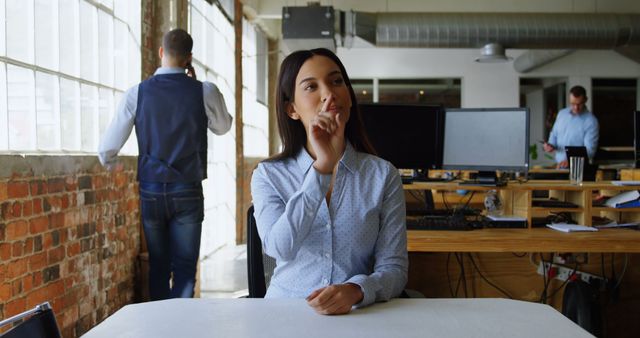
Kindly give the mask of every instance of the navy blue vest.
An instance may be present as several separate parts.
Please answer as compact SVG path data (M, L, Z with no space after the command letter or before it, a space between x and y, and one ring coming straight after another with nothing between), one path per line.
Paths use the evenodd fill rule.
M204 108L202 83L183 74L163 74L155 75L139 84L138 97L135 125L139 151L138 166L138 180L148 182L199 182L206 178L207 168L207 118Z

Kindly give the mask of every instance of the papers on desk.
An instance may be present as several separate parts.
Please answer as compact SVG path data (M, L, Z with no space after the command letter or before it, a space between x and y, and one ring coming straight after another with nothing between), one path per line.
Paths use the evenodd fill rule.
M612 184L618 186L640 186L640 181L611 181Z
M547 227L551 228L551 229L563 232L591 232L598 231L598 229L593 227L589 227L582 225L573 224L561 223L556 223L552 224L547 224Z
M494 221L526 221L526 218L518 216L512 215L487 215L486 217L491 220Z
M640 206L640 193L636 190L629 190L631 191L626 191L619 194L608 199L604 204L609 207L616 208L632 207L636 207Z
M620 224L614 221L612 223L596 226L595 227L599 229L616 228L631 228L640 226L640 222L624 223Z

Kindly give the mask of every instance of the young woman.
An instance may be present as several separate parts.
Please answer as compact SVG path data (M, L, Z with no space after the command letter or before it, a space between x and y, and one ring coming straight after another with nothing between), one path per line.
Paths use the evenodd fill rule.
M266 254L276 259L276 267L265 297L305 297L310 305L320 314L347 314L354 305L359 307L398 296L406 285L408 264L406 242L404 193L398 172L390 163L373 155L374 151L367 139L357 107L356 98L345 69L338 57L326 48L292 53L283 62L278 80L276 107L278 126L283 146L281 153L259 164L252 176L252 195L258 229Z

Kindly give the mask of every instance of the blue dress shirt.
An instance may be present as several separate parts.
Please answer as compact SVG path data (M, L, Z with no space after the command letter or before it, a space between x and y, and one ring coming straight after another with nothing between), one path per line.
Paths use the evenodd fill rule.
M306 298L313 290L333 284L352 283L359 285L365 297L357 306L365 306L377 301L383 301L399 295L407 282L408 259L405 221L406 217L404 193L398 172L389 162L369 154L358 152L348 143L345 152L338 166L329 206L325 200L333 176L321 174L312 167L314 161L304 148L296 157L277 161L265 161L259 164L253 174L251 185L256 220L264 251L276 260L276 267L265 297Z
M555 157L556 162L560 162L566 160L565 146L586 146L589 158L592 160L597 149L599 134L599 125L595 116L590 111L584 111L577 115L572 114L570 108L561 109L558 114L550 135L548 143L552 145L556 148Z

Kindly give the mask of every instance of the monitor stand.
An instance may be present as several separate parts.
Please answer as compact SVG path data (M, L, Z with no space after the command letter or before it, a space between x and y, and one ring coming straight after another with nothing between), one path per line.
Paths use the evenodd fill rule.
M444 179L440 178L433 178L429 177L428 173L428 169L414 169L414 173L412 177L410 179L415 182L440 182L445 181Z
M470 185L491 186L503 186L504 182L499 181L495 171L479 171L477 175L475 180L461 182L460 185Z

